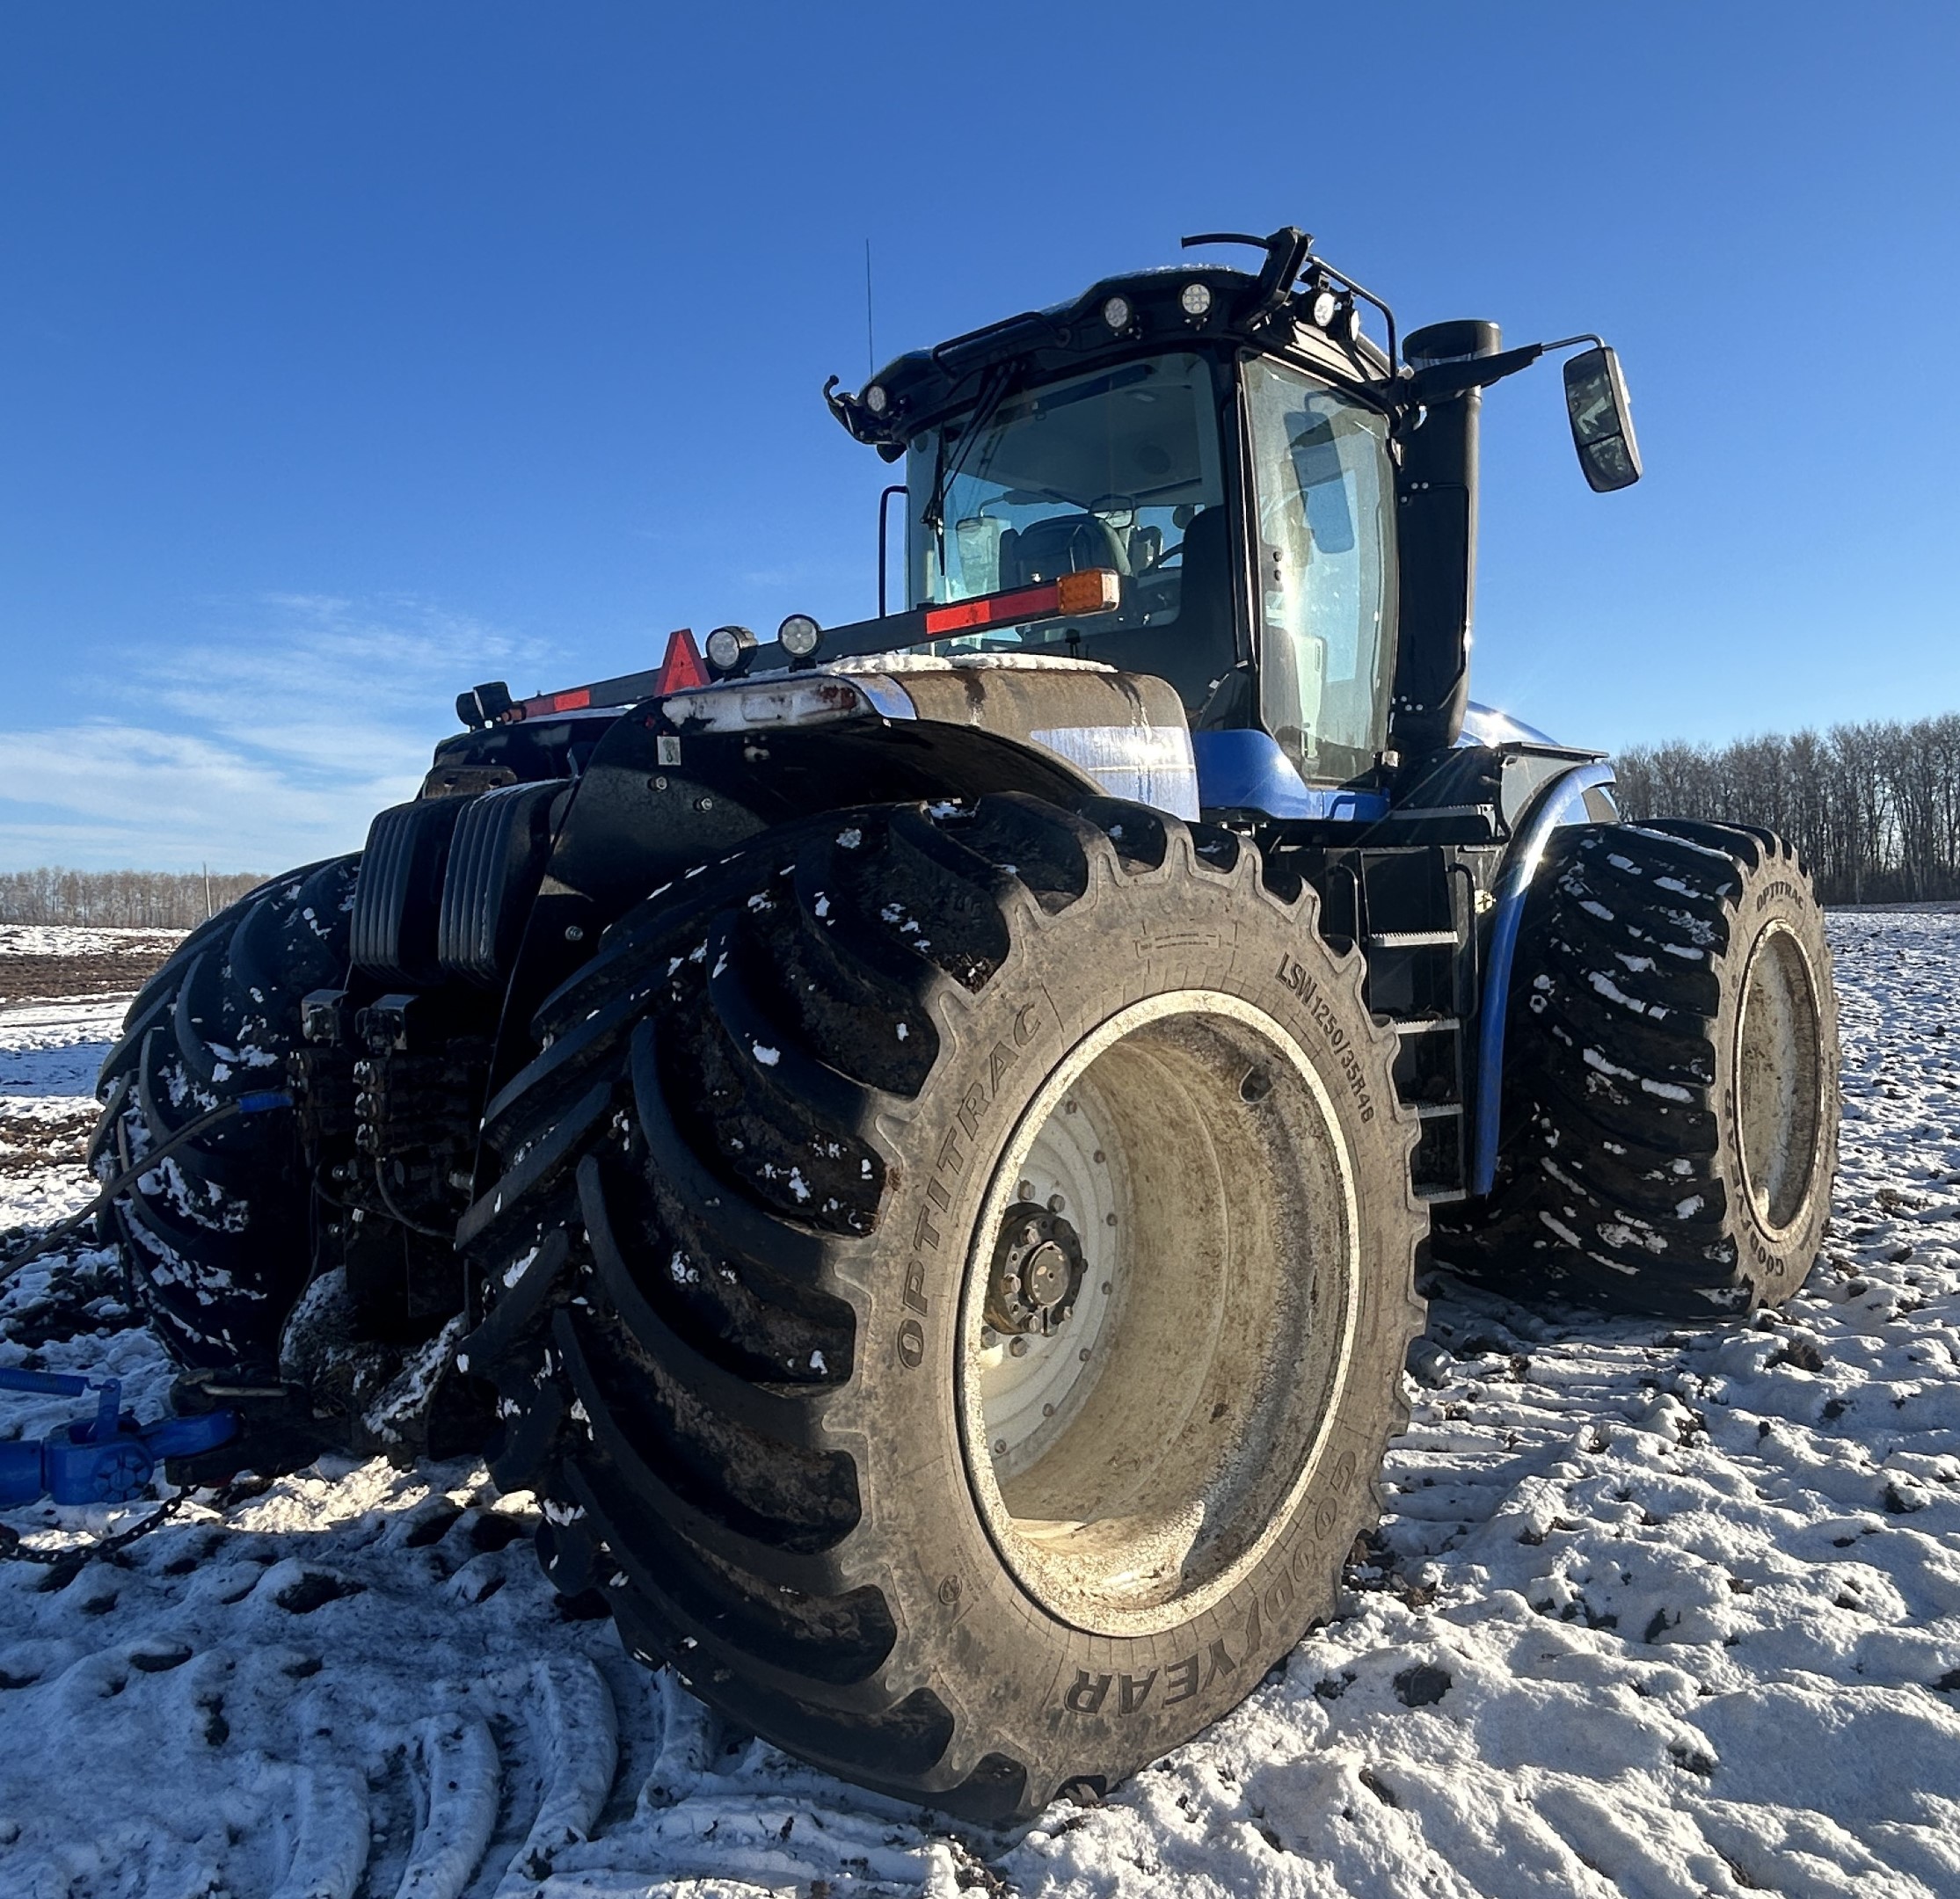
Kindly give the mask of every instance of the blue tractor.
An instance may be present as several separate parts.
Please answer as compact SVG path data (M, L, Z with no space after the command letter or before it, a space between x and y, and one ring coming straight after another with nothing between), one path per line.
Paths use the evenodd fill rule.
M1616 357L1594 338L1504 350L1495 324L1451 321L1398 338L1392 312L1291 229L1250 239L1251 269L1205 261L1133 274L896 360L831 411L904 478L903 600L861 624L674 636L657 670L526 700L477 687L416 799L375 818L363 852L277 878L193 935L137 1000L104 1074L96 1165L110 1179L177 1143L116 1197L109 1219L156 1325L182 1364L178 1410L237 1409L255 1466L343 1449L485 1453L499 1484L541 1500L540 1553L560 1590L603 1596L626 1645L750 1729L855 1781L991 1823L1118 1780L1232 1707L1331 1605L1403 1401L1426 1258L1539 1299L1713 1319L1788 1298L1814 1262L1827 1215L1839 1114L1834 1008L1818 907L1789 846L1748 828L1621 819L1607 762L1468 702L1479 407L1484 388L1560 350L1575 445L1594 490L1624 488L1641 472ZM275 1086L291 1111L191 1121Z

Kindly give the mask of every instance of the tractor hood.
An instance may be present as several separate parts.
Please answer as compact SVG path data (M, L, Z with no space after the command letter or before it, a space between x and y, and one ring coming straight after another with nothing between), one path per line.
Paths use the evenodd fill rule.
M1046 754L1104 795L1134 800L1191 820L1199 815L1197 768L1183 705L1165 681L1089 661L1052 657L982 653L946 658L899 651L849 658L814 669L767 673L674 695L660 701L660 711L684 743L689 734L741 734L761 739L769 733L852 721L910 722L974 728Z

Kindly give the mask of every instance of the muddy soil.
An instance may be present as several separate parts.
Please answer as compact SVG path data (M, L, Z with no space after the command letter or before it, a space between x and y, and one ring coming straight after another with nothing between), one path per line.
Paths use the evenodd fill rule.
M164 963L179 939L170 936L151 943L138 941L96 954L11 954L0 956L0 1004L133 993Z

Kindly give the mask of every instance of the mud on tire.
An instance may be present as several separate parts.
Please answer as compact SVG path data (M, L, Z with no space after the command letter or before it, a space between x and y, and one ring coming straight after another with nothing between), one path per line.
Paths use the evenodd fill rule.
M1609 1308L1699 1317L1785 1301L1803 1281L1823 1241L1835 1169L1840 1104L1836 1009L1821 913L1795 851L1773 833L1676 819L1633 826L1578 825L1555 833L1519 939L1512 979L1499 1180L1483 1206L1437 1219L1436 1256L1484 1277Z
M987 1821L1036 1810L1067 1781L1111 1784L1225 1713L1331 1604L1341 1559L1375 1508L1371 1481L1403 1411L1401 1362L1421 1318L1411 1272L1423 1221L1408 1182L1413 1121L1395 1102L1388 1042L1362 1009L1358 958L1336 958L1314 928L1313 899L1266 890L1253 851L1140 807L1099 801L1083 816L1004 796L973 806L866 809L777 833L630 913L537 1020L545 1050L489 1108L485 1135L505 1169L462 1226L495 1301L464 1355L502 1393L497 1481L544 1495L541 1559L562 1590L604 1590L626 1643L744 1725L850 1779Z
M258 888L194 931L135 997L97 1086L104 1110L89 1152L91 1168L104 1177L141 1157L187 1122L244 1092L284 1086L286 1054L299 1042L301 998L345 979L356 855L299 869ZM169 1350L186 1368L276 1377L280 1328L310 1269L310 1180L293 1116L276 1113L231 1117L175 1153L116 1201L107 1221L137 1293Z

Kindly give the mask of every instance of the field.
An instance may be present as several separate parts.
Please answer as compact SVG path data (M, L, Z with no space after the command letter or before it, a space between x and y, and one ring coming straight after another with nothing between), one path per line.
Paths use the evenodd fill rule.
M954 1836L914 1810L868 1797L725 1728L674 1682L630 1663L605 1621L567 1619L531 1561L532 1498L494 1495L480 1467L339 1464L198 1501L111 1561L81 1560L88 1536L138 1515L15 1510L11 1529L65 1563L0 1562L0 1895L21 1899L495 1895L999 1893L1490 1895L1960 1895L1960 916L1834 913L1847 1091L1843 1164L1828 1255L1792 1306L1749 1327L1672 1328L1527 1311L1442 1281L1410 1429L1390 1454L1385 1523L1350 1575L1338 1619L1311 1635L1235 1714L1092 1809L1057 1807L1020 1837ZM39 1227L84 1203L92 1077L157 938L16 929L0 933L0 1227ZM170 1374L101 1254L32 1266L0 1292L0 1363L114 1373L146 1416L163 1406ZM78 1407L0 1393L0 1437L42 1435Z

